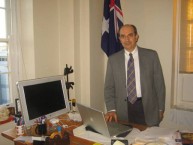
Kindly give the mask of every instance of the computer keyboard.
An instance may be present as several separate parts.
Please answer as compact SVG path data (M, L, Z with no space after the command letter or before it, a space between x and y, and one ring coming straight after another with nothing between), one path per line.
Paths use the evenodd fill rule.
M109 122L107 123L109 131L110 132L113 134L117 132L121 132L117 135L115 136L117 137L124 137L128 135L131 131L133 127L130 125L127 126L127 125L120 124L115 122ZM124 131L121 130L125 130L123 129L128 128L128 130Z

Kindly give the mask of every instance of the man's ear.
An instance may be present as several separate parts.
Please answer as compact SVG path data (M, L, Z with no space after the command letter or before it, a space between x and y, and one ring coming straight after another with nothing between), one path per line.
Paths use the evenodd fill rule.
M136 42L138 42L139 36L137 33L136 38Z

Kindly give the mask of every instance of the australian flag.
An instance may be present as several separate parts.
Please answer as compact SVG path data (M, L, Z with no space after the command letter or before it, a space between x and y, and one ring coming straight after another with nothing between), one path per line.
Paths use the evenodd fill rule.
M104 0L104 7L102 27L102 34L101 43L101 47L108 57L109 56L112 54L117 52L122 49L122 47L119 41L118 34L118 32L120 28L123 24L123 14L121 9L120 0Z

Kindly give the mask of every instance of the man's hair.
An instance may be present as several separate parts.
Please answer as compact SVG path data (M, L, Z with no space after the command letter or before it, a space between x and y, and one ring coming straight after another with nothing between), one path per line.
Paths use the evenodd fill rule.
M127 24L123 25L119 30L119 33L118 33L120 37L120 31L123 27L128 26L132 27L134 31L135 35L137 35L138 34L136 26L132 24Z

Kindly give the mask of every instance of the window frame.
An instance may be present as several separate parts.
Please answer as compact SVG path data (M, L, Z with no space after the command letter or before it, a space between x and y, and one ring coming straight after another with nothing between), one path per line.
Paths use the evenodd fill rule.
M15 107L15 99L18 98L18 93L16 83L17 81L22 80L23 76L22 56L21 53L22 52L21 47L20 34L21 36L21 30L20 25L21 27L20 16L20 1L16 0L5 0L7 7L7 11L6 15L7 19L8 17L11 19L7 20L7 25L9 25L9 27L7 27L7 39L0 39L2 41L4 41L8 43L8 67L9 73L8 71L9 79L9 87L10 103L1 105L0 106L5 106Z
M191 111L193 112L193 95L191 98L191 94L193 94L193 89L190 88L190 86L193 86L193 73L180 72L180 36L181 16L181 0L173 0L174 11L173 14L173 43L172 70L172 94L171 107L173 108Z
M14 96L12 94L11 87L10 87L12 83L10 77L9 77L11 73L9 65L10 61L9 56L10 58L9 53L9 46L10 42L9 38L11 30L11 16L10 9L11 11L10 7L11 1L9 0L5 0L5 8L3 7L0 8L5 10L5 21L6 25L5 23L6 27L6 38L0 38L0 42L2 43L6 43L7 45L7 50L8 54L7 59L8 66L8 70L9 71L0 73L1 74L7 74L8 76L8 85L9 87L8 86L9 95L8 93L9 97L9 102L6 103L1 105L0 106L11 105L13 104L13 98L10 96Z

